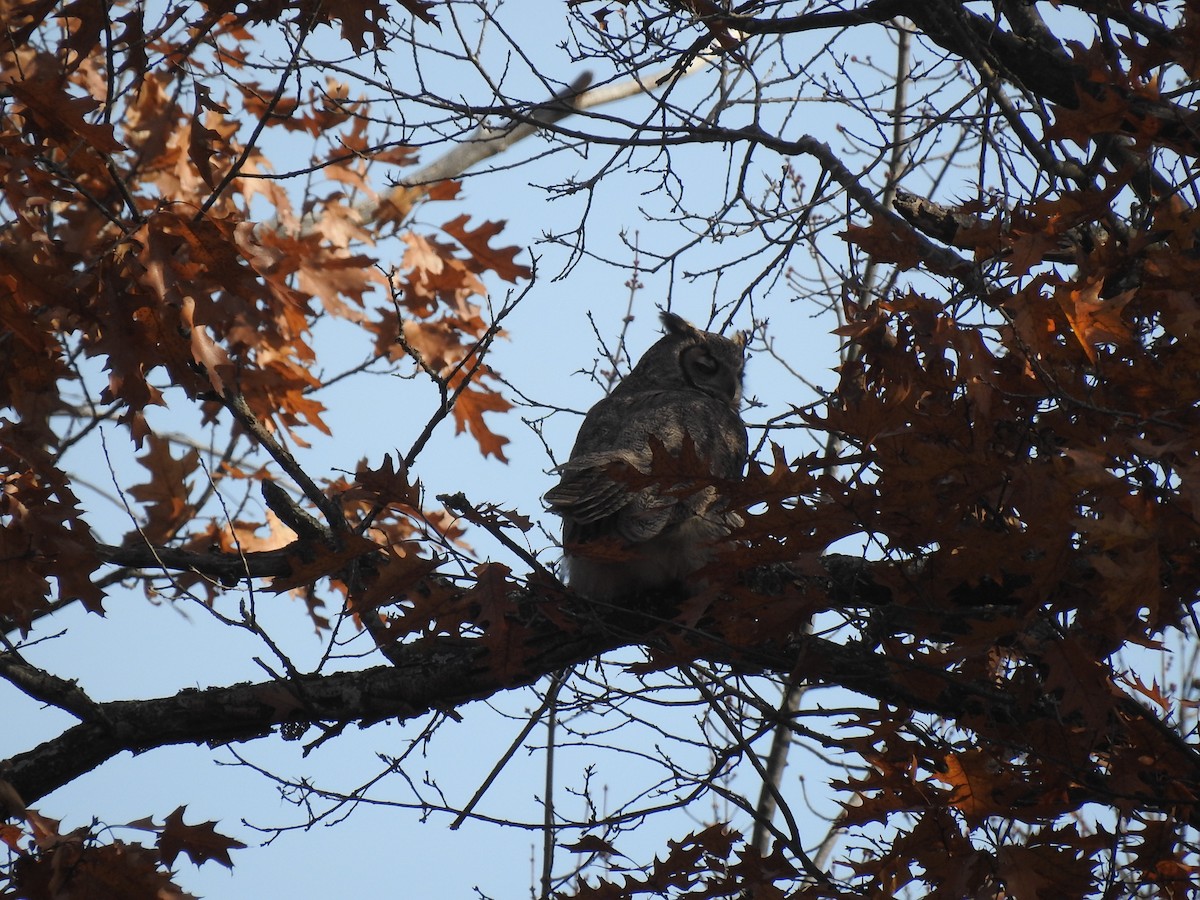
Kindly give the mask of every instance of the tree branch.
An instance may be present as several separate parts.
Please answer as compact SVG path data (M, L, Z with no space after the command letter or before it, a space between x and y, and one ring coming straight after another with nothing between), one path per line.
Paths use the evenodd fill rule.
M65 710L85 722L104 722L105 718L101 707L79 687L76 682L64 679L30 664L15 649L0 654L0 675L31 698Z
M218 579L225 583L234 583L243 578L279 577L292 574L294 561L310 551L308 545L299 540L277 550L233 554L220 552L204 553L173 548L155 547L143 544L120 546L98 544L97 549L104 562L121 567L137 569L149 568L176 571L192 571Z
M670 644L672 657L661 665L677 664L685 654L746 670L784 674L796 683L836 685L894 707L945 717L968 725L987 723L1000 734L1023 732L1036 723L1060 730L1059 707L1036 691L1032 696L1006 684L974 679L912 657L895 656L892 642L875 633L873 641L840 643L804 632L804 621L796 622L796 633L735 648L716 631L686 629L647 612L654 598L640 598L638 610L605 610L602 618L592 605L553 598L553 616L542 615L543 601L531 592L511 605L510 645L495 647L495 629L481 637L431 637L398 646L389 655L395 664L366 670L184 691L173 696L95 704L96 716L35 748L0 763L0 777L12 785L27 805L124 751L139 752L171 744L240 742L263 737L281 724L348 723L370 724L391 718L403 721L531 684L550 674L629 644ZM879 564L833 554L823 559L824 577L802 577L774 568L747 573L754 590L770 594L797 591L832 603L874 607L891 595L871 577ZM1167 728L1142 704L1123 694L1112 699L1113 709L1128 720L1143 719L1152 726L1144 735L1171 764L1173 778L1200 787L1200 754ZM1128 784L1134 777L1115 756L1107 771L1071 772L1081 788L1079 802L1106 793L1108 783ZM878 619L888 633L909 631L904 608L889 606ZM1165 799L1150 790L1138 800L1152 805ZM1056 652L1052 638L1038 650L1045 656ZM963 615L986 616L987 607ZM503 665L488 658L497 649Z

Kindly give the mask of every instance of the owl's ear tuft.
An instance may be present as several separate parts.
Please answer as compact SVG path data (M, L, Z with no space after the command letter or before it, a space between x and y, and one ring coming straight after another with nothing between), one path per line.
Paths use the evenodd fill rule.
M696 334L698 330L689 322L677 314L667 311L661 311L660 318L668 334L679 335L687 335Z

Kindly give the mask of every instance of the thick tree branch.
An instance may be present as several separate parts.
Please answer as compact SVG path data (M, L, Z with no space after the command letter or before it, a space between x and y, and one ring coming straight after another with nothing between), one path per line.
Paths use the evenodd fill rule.
M0 653L0 675L31 698L55 706L72 714L84 721L103 722L104 716L100 706L80 688L76 682L64 679L30 664L15 649Z
M120 546L97 544L97 550L106 563L132 569L159 569L173 571L192 571L215 578L225 583L234 583L243 578L256 578L286 576L292 573L294 563L306 553L306 545L298 541L278 550L232 554L220 552L204 553L173 548L155 547L143 544Z
M377 202L369 201L359 206L358 211L364 221L401 222L414 205L437 183L460 176L480 162L498 154L544 127L572 114L578 108L577 101L593 80L591 72L583 72L568 86L544 102L523 113L514 112L508 122L501 125L482 124L468 137L443 156L404 179L402 183Z
M702 21L716 28L721 28L747 35L793 34L810 31L852 27L860 25L885 22L900 16L907 16L914 0L874 0L857 9L812 13L788 17L757 18L752 16L726 15L718 13L702 16Z
M915 229L940 242L959 249L974 250L979 244L980 236L1005 227L1003 220L985 219L977 215L959 212L954 209L903 190L898 190L893 205L896 212ZM1096 239L1086 229L1077 226L1058 236L1058 249L1045 251L1044 261L1067 263L1076 261L1081 248L1090 248Z
M395 665L350 672L182 691L174 696L96 704L93 717L49 741L0 763L0 778L12 785L27 805L124 751L137 752L179 743L214 744L253 740L284 724L377 722L391 717L403 721L533 683L554 672L629 644L671 645L670 653L789 676L796 683L839 686L891 706L940 716L964 723L991 723L1014 733L1037 722L1058 725L1059 708L1040 695L1026 699L1002 684L961 676L938 665L924 665L913 657L893 656L887 640L841 643L803 632L803 622L776 642L758 641L752 649L733 647L718 635L701 629L685 630L643 612L607 611L602 621L591 606L575 607L577 627L563 627L562 598L554 598L554 621L537 613L542 600L533 595L513 599L511 618L521 646L504 648L507 657L521 651L521 666L499 665L489 658L488 638L434 637L395 647L389 654ZM872 581L873 564L851 557L831 556L824 558L825 578L803 578L770 570L753 573L763 591L795 590L821 597L824 603L875 607L890 594ZM1200 786L1200 755L1136 701L1121 694L1113 704L1127 720L1146 720L1176 778ZM1106 778L1129 777L1127 773L1101 773L1080 772L1081 798L1105 793ZM908 631L903 608L886 608L880 619L886 632Z
M286 723L345 722L373 723L388 718L407 720L437 709L453 708L502 690L534 683L542 674L588 658L624 643L627 638L595 630L566 635L546 627L543 636L545 642L521 678L501 678L485 666L480 641L440 638L414 644L393 655L398 665L330 675L309 675L293 681L269 681L198 690L187 689L171 697L103 703L99 707L110 725L91 722L71 728L58 737L0 764L0 778L9 782L28 805L124 751L137 752L180 743L213 744L251 740L268 734L273 727Z

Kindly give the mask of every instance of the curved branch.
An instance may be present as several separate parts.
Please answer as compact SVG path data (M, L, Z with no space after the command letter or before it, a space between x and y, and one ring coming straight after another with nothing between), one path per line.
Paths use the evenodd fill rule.
M841 643L802 631L775 641L756 641L751 649L733 647L716 632L686 630L646 613L645 597L638 612L605 610L602 620L593 607L528 593L512 605L504 644L497 645L495 627L480 637L429 637L390 649L391 665L364 670L183 691L171 697L98 703L87 721L30 750L0 763L0 775L29 804L125 751L138 752L173 744L238 742L264 737L279 725L372 723L391 718L403 721L532 684L547 675L627 645L671 645L664 667L680 662L683 656L780 674L809 685L836 685L890 706L946 717L1003 736L1061 727L1058 706L1039 693L1029 694L1002 683L970 678L912 656L894 655L891 640ZM871 577L879 564L833 554L822 560L826 575L814 578L762 569L746 574L763 594L795 589L833 603L875 607L891 595ZM1111 699L1113 713L1127 722L1147 722L1139 737L1170 763L1174 781L1200 787L1200 754L1129 695L1119 694ZM1127 785L1137 779L1122 760L1114 757L1107 771L1071 772L1080 788L1076 802L1116 795L1110 784ZM898 633L908 631L903 607L885 607L878 624ZM1148 791L1135 799L1152 807L1173 801ZM1052 638L1039 651L1044 657L1057 652Z

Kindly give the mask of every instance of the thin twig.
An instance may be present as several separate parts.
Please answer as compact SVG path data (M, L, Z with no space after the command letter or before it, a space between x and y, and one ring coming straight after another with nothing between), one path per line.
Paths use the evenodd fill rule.
M554 795L554 769L557 723L557 697L571 669L565 669L554 674L546 697L547 713L547 738L544 788L543 851L541 881L541 897L545 900L549 900L552 888L554 852L556 831L555 826Z
M494 766L470 800L458 814L450 826L450 830L457 830L469 816L492 784L544 715L555 704L557 697L557 680L559 676L555 675L549 691L541 704L532 714L517 736Z

